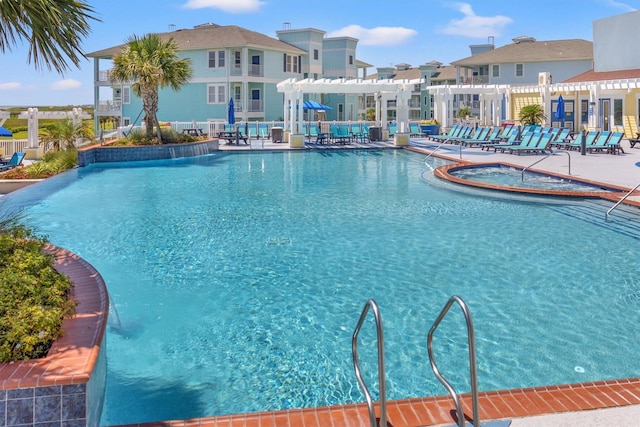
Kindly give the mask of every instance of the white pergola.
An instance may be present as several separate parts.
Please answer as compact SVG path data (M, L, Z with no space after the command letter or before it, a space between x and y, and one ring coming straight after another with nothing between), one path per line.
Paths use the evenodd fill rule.
M36 108L28 108L27 112L21 112L18 116L19 118L28 120L28 141L27 148L38 148L38 119L61 119L68 118L72 119L74 123L78 123L82 121L82 119L90 119L91 116L83 112L81 108L75 108L71 111L62 112L56 111L46 111L44 112L40 111Z
M403 80L324 79L307 79L299 80L291 78L277 84L278 92L284 93L284 129L294 134L299 133L299 125L303 120L303 109L302 105L305 94L323 94L340 93L365 95L374 93L376 105L376 121L384 128L388 127L385 119L387 114L387 100L396 99L396 119L399 133L409 133L409 103L414 86L425 83L423 79Z
M434 117L439 120L444 127L448 127L453 109L453 97L457 94L478 94L480 101L480 122L484 124L498 126L501 117L502 99L505 104L506 119L510 119L510 110L511 94L532 93L540 95L546 116L551 118L551 99L553 95L560 93L573 93L575 99L579 99L579 93L589 92L589 119L588 126L593 129L597 126L596 122L599 106L597 101L601 96L617 93L629 93L640 89L640 77L632 79L608 80L529 85L437 85L428 87L429 93L434 96Z

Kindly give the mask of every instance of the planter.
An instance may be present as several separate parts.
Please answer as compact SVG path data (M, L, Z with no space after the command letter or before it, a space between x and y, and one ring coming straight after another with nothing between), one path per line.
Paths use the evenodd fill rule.
M69 277L74 285L70 296L77 301L76 314L62 322L64 335L54 343L45 358L7 363L0 363L0 426L19 425L23 426L54 425L98 426L102 406L106 376L106 359L104 351L100 351L103 344L108 312L108 296L104 282L100 275L90 264L71 252L49 245L46 249L55 255L55 269Z
M440 133L440 125L438 124L424 125L420 124L421 133L428 136L429 135L439 135Z

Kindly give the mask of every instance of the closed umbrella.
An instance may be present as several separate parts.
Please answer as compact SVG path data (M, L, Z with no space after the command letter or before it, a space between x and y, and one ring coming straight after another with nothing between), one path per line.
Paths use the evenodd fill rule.
M229 102L228 111L228 123L231 124L235 124L235 108L233 98L230 98Z
M563 125L565 114L565 105L562 95L560 95L557 101L556 111L555 114L554 118L561 121L562 125Z
M0 137L9 137L13 136L12 132L6 128L2 126L0 126Z

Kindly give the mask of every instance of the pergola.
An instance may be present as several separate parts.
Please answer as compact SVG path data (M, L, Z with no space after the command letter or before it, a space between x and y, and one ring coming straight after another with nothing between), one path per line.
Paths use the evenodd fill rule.
M278 92L284 93L284 129L294 134L299 134L299 125L303 120L303 110L302 105L305 94L326 94L337 93L365 95L374 93L376 105L376 122L380 123L384 130L387 126L386 119L387 113L387 100L396 99L396 117L398 133L409 133L409 103L413 89L417 85L424 84L424 79L402 80L325 79L307 79L299 80L291 78L277 84Z

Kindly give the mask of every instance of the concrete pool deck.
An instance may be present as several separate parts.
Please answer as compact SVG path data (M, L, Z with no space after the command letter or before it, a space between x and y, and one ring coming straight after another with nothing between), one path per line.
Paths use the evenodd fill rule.
M484 424L489 420L510 419L512 427L589 426L635 426L639 424L640 414L640 378L626 379L486 392L480 393L480 417ZM366 404L361 404L223 416L198 419L149 423L144 426L172 426L279 427L283 426L320 427L332 426L339 427L369 427ZM631 189L640 182L640 148L631 149L627 141L623 141L623 148L627 154L588 153L583 156L577 151L570 151L568 155L560 149L537 165L534 169ZM448 395L388 402L388 420L393 427L414 427L448 425L454 424L450 411L456 409L453 401ZM461 147L457 145L445 145L437 150L438 154L454 160L475 163L500 162L522 166L528 166L545 156L539 155L515 155L482 151L478 148ZM221 150L289 150L288 144L254 140L249 144L232 145L220 144ZM375 142L318 146L308 144L305 149L394 148L393 142ZM438 144L422 138L411 138L411 149L429 154ZM468 395L462 395L467 413L472 413L467 405L470 400ZM569 158L572 166L569 172ZM640 197L632 198L640 201Z

